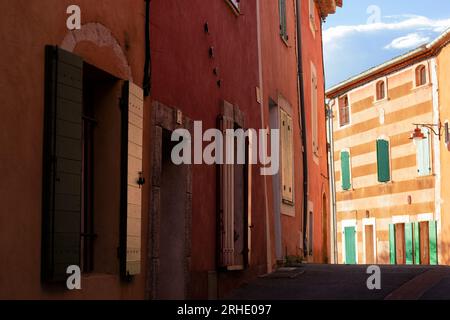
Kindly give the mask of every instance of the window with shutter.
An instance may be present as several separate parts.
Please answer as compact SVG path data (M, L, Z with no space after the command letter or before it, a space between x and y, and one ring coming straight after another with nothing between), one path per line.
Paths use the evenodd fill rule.
M342 186L343 190L350 190L351 188L351 176L350 155L349 151L342 151L341 154L341 166L342 182Z
M318 158L319 154L318 129L318 92L317 72L315 67L313 63L311 63L311 101L312 101L311 105L312 111L311 109L312 119L312 140L313 152Z
M279 9L280 29L280 36L286 41L288 40L287 25L286 3L286 0L279 0Z
M138 183L142 170L143 127L143 89L128 81L124 83L121 103L122 111L122 156L121 161L122 165L121 176L121 262L121 275L126 278L140 273L141 259L141 223L142 191L141 187Z
M339 108L339 123L341 127L350 124L350 116L349 103L348 96L346 95L344 96L339 98L338 102Z
M47 46L45 53L46 62L45 81L45 105L43 179L42 262L42 279L49 281L64 281L66 277L66 268L71 265L80 265L80 240L82 173L82 136L81 138L83 75L83 62L80 57L53 46Z
M425 128L422 128L422 132L426 138L416 142L417 154L417 168L419 176L426 176L431 174L431 162L430 145L430 141L431 137L429 129Z
M291 204L294 202L293 191L293 130L293 125L292 118L285 112L282 110L280 111L281 129L281 146L282 168L282 198L285 203Z
M315 0L309 0L309 12L310 28L313 34L314 35L315 35L316 29L316 23L315 6Z
M377 139L377 161L378 181L381 182L388 182L391 180L390 173L390 158L389 143L388 141L383 139L379 139L378 141Z

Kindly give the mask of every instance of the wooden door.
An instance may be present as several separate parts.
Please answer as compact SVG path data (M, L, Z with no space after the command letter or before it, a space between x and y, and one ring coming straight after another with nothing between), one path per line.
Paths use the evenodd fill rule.
M395 226L396 256L396 263L400 265L402 264L406 264L405 237L405 224L396 224Z
M348 264L356 264L356 241L355 243L356 237L356 228L354 227L345 227L344 233L345 241L345 255L346 259L345 263Z
M374 241L374 226L372 225L366 225L365 228L365 259L365 263L368 264L374 264L375 262Z
M420 238L420 263L423 265L428 265L430 264L429 245L429 222L425 221L427 222L420 222L419 226Z

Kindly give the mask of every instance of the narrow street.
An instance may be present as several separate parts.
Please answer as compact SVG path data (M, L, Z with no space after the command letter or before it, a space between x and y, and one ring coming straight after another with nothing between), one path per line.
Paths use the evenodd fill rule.
M234 291L227 299L240 300L384 300L396 300L400 299L413 300L443 300L450 299L450 268L446 267L412 266L381 266L381 290L368 290L366 283L371 274L366 274L367 266L357 265L310 265L300 265L294 268L283 268L269 275L260 278Z

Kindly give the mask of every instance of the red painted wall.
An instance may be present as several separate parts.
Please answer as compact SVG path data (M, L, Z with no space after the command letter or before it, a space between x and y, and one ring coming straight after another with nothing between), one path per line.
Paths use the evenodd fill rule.
M324 253L322 225L326 222L328 231L328 222L323 221L322 216L323 207L322 202L323 193L327 199L327 205L330 199L329 194L327 159L327 151L326 132L324 86L323 68L322 47L321 20L317 6L315 12L316 31L314 36L310 28L309 11L309 6L307 1L301 1L301 14L302 46L304 81L304 96L306 108L307 138L308 172L308 199L313 202L314 216L314 225L313 250L314 262L324 262L322 258ZM313 62L317 70L318 82L318 108L317 112L318 116L319 150L319 164L315 163L313 158L312 145L311 108L312 104L311 99L311 62Z
M258 83L258 64L256 10L256 1L241 1L241 15L237 16L225 0L206 1L202 0L185 1L173 0L151 1L152 93L152 99L171 107L177 108L194 121L203 121L203 130L217 127L217 119L220 113L221 101L225 100L239 107L245 113L246 127L257 129L261 127L260 108L256 100L256 87ZM192 298L206 298L208 290L208 271L215 271L218 252L216 241L217 218L216 209L216 166L195 165L193 170L192 251L190 290ZM218 291L221 296L249 276L265 272L265 222L264 189L260 187L263 181L258 169L253 169L253 204L252 217L253 221L251 262L250 271L219 274ZM209 47L214 47L214 58L209 57ZM207 21L209 28L209 34L204 33L204 25ZM220 88L216 85L219 78L223 82ZM218 68L218 77L213 74L214 68Z

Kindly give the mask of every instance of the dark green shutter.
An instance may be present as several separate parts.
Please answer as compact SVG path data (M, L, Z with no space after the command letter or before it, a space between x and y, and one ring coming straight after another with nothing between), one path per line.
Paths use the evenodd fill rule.
M406 259L406 264L408 265L412 265L413 263L413 223L405 223L405 239Z
M280 35L286 40L288 40L287 33L287 24L286 5L286 0L279 0L279 4L280 24Z
M351 186L350 171L350 157L349 152L345 151L344 150L341 154L341 164L342 182L342 186L343 190L350 190Z
M396 264L396 247L395 230L395 226L394 224L390 224L389 227L389 242L390 260L390 264Z
M414 222L414 262L416 265L420 265L421 254L420 253L420 227L419 222Z
M389 142L385 140L377 140L377 157L378 177L378 181L381 182L388 182L391 180L390 177L390 165L389 146Z
M355 243L356 237L356 228L354 227L345 227L344 231L345 243L346 255L345 253L346 259L345 263L348 264L356 264L356 241Z
M437 265L438 263L437 248L437 222L435 221L430 221L429 224L429 240L430 260L430 265Z
M66 277L66 268L71 265L80 265L80 242L81 204L82 144L82 95L83 63L82 59L57 47L47 46L46 52L44 134L43 185L42 254L42 279L50 281L63 281Z

